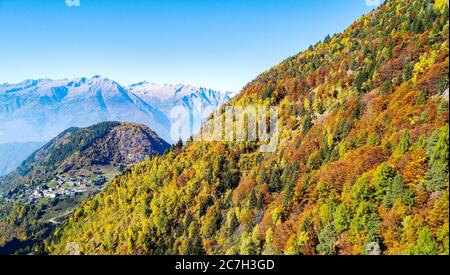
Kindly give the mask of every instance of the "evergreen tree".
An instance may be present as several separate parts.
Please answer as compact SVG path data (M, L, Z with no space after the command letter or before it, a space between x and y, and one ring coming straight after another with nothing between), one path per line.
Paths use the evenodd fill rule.
M392 167L391 167L386 163L382 163L377 170L377 171L374 176L373 183L374 181L375 192L375 196L378 201L382 202L385 196L386 196L386 192L391 185L392 181L394 177L394 171Z
M399 150L401 154L402 154L406 153L409 149L411 145L410 136L410 135L408 131L406 131L402 134L399 145Z
M341 234L343 232L348 229L351 217L349 207L342 203L337 208L334 214L334 216L333 225L337 234Z
M323 255L332 255L336 254L335 245L335 244L337 240L335 231L333 225L329 222L322 230L319 234L318 237L319 243L316 248L319 253Z
M249 197L248 204L249 209L252 209L256 207L257 205L257 199L255 189L252 189L252 190Z
M386 196L384 197L383 204L387 207L392 207L396 200L405 198L407 190L405 188L404 184L403 179L400 174L394 177L394 178L390 184L386 191Z
M308 112L307 112L305 117L302 130L303 130L303 133L307 133L311 128L313 125L312 120L313 122L313 119L310 113Z
M236 215L234 210L231 210L232 213L231 214L229 219L228 230L228 234L231 235L233 234L236 229L239 225L239 222Z

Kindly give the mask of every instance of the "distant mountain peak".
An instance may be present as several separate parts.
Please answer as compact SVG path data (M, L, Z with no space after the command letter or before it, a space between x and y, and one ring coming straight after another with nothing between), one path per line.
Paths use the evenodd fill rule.
M85 77L55 80L49 79L31 79L15 84L1 84L0 89L0 127L2 134L0 138L0 143L13 142L47 141L63 130L71 126L84 127L104 121L127 121L143 123L148 125L164 139L170 142L174 142L169 135L171 124L169 117L170 110L176 106L185 106L189 111L201 109L206 106L213 109L229 101L230 97L226 94L206 88L199 88L192 85L178 84L174 85L152 83L144 81L128 86L123 86L113 80L101 75L96 75L89 78Z

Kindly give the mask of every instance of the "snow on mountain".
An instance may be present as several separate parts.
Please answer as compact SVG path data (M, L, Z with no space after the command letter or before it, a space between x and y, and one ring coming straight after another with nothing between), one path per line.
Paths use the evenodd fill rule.
M208 89L185 85L161 85L144 82L125 87L112 80L97 75L91 78L83 78L56 80L47 79L27 80L17 84L0 84L0 143L40 141L48 141L69 127L86 127L104 121L136 122L146 124L162 138L168 142L177 142L170 136L170 130L174 119L169 117L172 109L178 106L184 107L196 122L230 99L230 93L221 93ZM200 125L194 125L193 132L198 131Z
M184 126L188 125L188 131L181 131L179 135L184 141L190 136L198 132L202 124L213 111L230 100L232 93L228 91L224 93L205 88L182 84L174 85L170 85L166 84L162 85L148 82L141 82L126 87L127 90L141 98L148 103L164 113L169 119L172 125L176 124L180 124ZM178 115L180 109L185 111L181 119ZM172 131L172 141L176 138L174 133Z
M55 81L46 79L36 80L27 80L21 83L9 85L5 84L0 86L0 143L13 142L45 141L50 139L69 127L86 127L104 121L123 121L144 123L150 127L164 139L168 139L170 123L165 115L122 87L116 82L100 76L96 76L92 78L79 78L71 80L59 80Z

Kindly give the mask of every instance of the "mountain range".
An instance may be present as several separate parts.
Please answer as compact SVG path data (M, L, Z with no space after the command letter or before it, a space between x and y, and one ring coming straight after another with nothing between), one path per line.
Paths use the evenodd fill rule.
M95 76L91 78L83 78L59 80L42 79L36 80L27 80L17 84L0 84L0 144L11 149L7 160L5 155L0 156L0 175L9 172L23 161L21 152L32 153L35 148L29 146L29 142L45 142L51 139L69 127L86 127L104 121L117 121L142 123L148 125L162 138L170 143L176 142L178 137L172 138L170 132L171 126L175 119L170 117L170 111L177 106L183 107L189 115L193 117L192 133L180 136L185 140L199 129L201 120L230 99L230 93L222 93L208 89L185 85L158 85L144 82L126 87L122 86L113 80L99 76Z

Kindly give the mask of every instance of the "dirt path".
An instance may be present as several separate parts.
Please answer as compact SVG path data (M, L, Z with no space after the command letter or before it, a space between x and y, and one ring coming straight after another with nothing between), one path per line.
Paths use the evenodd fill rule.
M47 222L52 223L56 225L61 224L60 222L56 221L57 219L68 215L72 213L72 211L73 213L75 209L71 209L73 210L68 211L65 213L53 218L48 220Z

